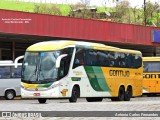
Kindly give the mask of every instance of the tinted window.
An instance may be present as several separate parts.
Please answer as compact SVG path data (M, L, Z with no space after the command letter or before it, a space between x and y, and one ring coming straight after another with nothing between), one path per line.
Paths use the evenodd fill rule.
M77 48L75 56L73 68L78 67L76 66L84 65L84 59L85 53L84 49L78 48Z
M78 66L80 65L95 66L99 66L112 67L129 68L138 68L142 66L142 59L141 55L132 54L119 52L107 51L96 50L90 49L82 49L78 48L76 53L74 63L75 64ZM84 62L79 62L82 61Z
M97 54L97 60L98 66L107 66L107 64L108 64L106 60L107 60L107 54L103 51L98 51Z
M138 68L142 66L142 56L140 55L135 55L135 67Z
M10 78L10 67L8 66L0 66L0 77L1 79Z
M144 62L144 72L160 72L160 62Z
M96 66L97 64L97 59L98 55L97 57L97 51L93 50L86 50L86 64L84 65L92 66Z
M11 68L11 72L12 70L11 77L14 78L21 78L21 66L16 67L18 68L12 67Z

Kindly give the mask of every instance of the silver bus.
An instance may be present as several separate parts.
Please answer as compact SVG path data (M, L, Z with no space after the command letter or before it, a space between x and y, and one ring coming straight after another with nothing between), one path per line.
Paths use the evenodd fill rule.
M20 92L21 76L21 69L22 63L18 63L19 60L23 58L23 56L19 56L21 57L16 58L14 62L10 60L0 61L0 96L4 96L6 98L4 99L11 100L15 98L13 97L20 96L21 90Z

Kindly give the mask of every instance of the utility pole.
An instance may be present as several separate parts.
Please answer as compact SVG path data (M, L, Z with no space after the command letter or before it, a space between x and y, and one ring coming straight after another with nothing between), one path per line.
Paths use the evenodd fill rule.
M146 0L144 0L144 24L146 27Z

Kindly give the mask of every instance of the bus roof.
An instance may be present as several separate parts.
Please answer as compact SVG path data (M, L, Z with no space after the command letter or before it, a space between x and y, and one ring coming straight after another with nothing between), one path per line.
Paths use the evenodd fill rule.
M82 41L78 41L62 40L58 40L54 41L49 41L41 42L34 44L27 48L27 51L46 51L59 50L64 48L67 47L71 46L72 47L78 47L89 48L101 50L106 50L111 51L113 50L119 52L126 52L130 53L141 54L141 52L136 50L121 49L116 47L108 46L100 43L86 42Z
M0 61L0 64L10 64L14 62L10 60L3 60L5 61Z
M15 64L13 63L3 63L5 64L0 64L0 66L15 66ZM18 63L17 66L22 66L22 63Z
M143 61L160 61L160 57L153 56L151 57L143 57Z

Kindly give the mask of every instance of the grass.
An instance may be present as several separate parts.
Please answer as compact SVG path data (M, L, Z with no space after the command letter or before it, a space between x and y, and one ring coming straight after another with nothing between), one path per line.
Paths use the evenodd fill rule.
M13 0L0 0L0 9L13 10L19 11L30 12L34 12L34 5L37 4L42 4L42 3L26 2L19 1ZM62 13L63 16L68 16L70 12L70 10L71 10L69 5L65 4L57 4L57 5L60 9ZM97 7L97 12L104 12L105 10L105 8L103 7ZM52 4L50 3L44 3L50 5Z
M27 2L22 2L14 0L0 0L0 9L12 10L21 11L30 12L34 12L34 5L37 4L43 4L41 3ZM67 16L69 14L70 10L70 9L69 5L63 4L57 4L57 5L60 9L62 13L63 16ZM52 3L44 3L49 5Z
M21 11L30 12L34 12L34 5L37 4L43 4L41 3L27 2L22 2L18 1L18 2L15 0L0 0L0 9L12 10ZM67 16L69 14L70 10L70 9L69 5L65 4L57 4L57 5L60 9L62 13L63 16ZM52 3L44 3L49 5Z
M15 10L20 11L33 12L34 8L34 3L28 2L17 2L14 0L0 0L0 9Z

